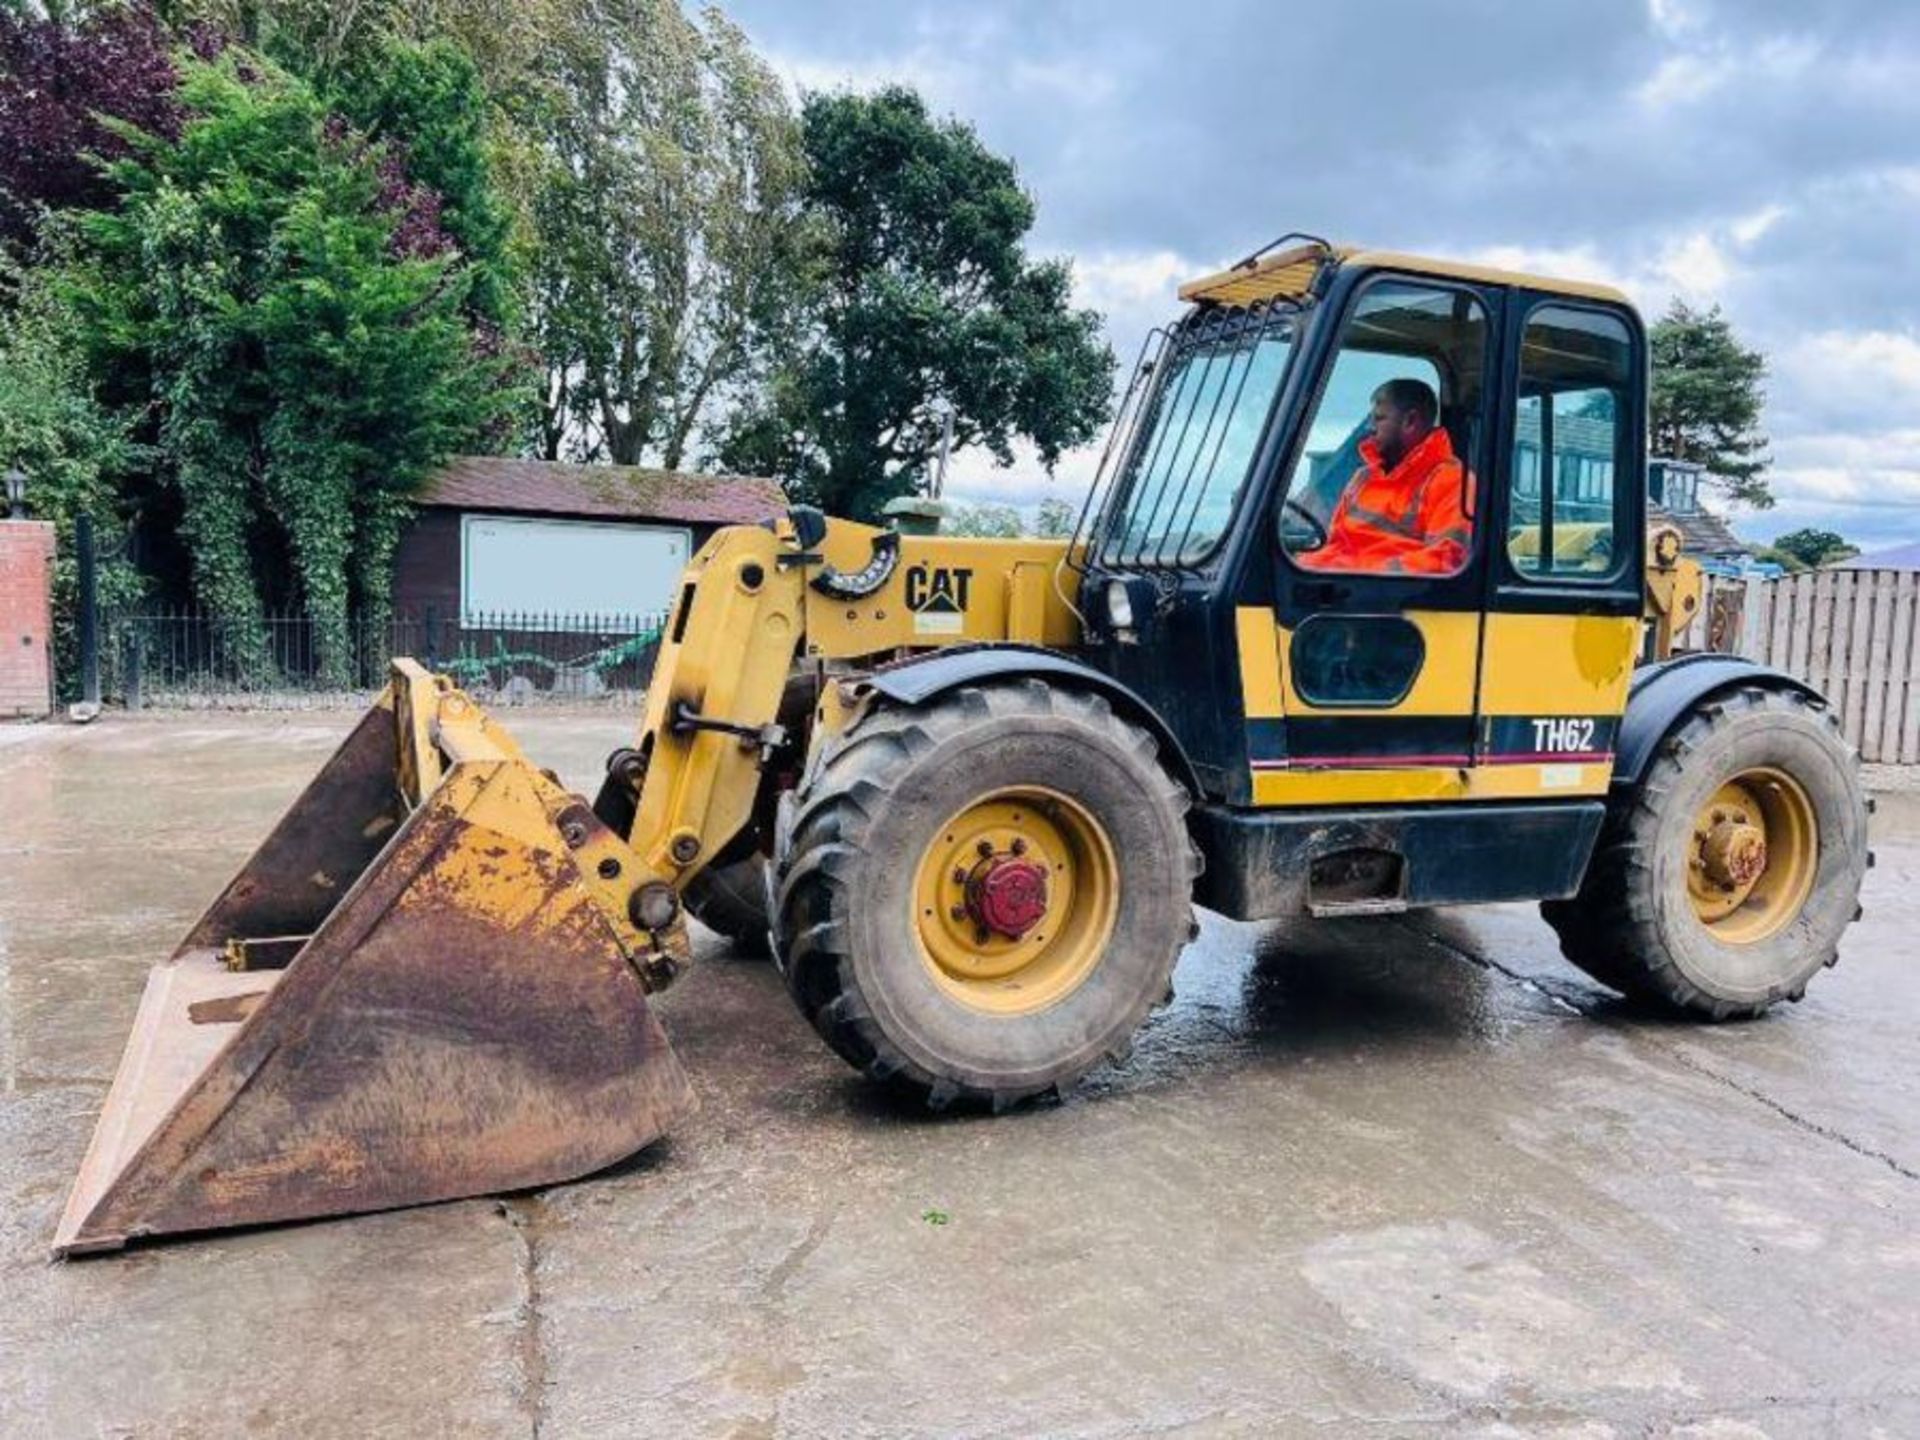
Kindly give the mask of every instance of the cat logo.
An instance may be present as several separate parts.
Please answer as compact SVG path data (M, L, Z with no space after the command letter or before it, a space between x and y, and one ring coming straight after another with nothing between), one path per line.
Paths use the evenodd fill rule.
M931 567L923 563L908 569L905 578L906 603L915 616L914 627L917 634L962 634L973 571L969 568L949 567Z

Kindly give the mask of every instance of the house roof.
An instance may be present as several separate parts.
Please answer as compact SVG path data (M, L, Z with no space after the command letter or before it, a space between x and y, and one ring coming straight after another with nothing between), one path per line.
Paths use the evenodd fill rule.
M641 468L467 456L455 458L431 478L417 502L429 507L711 524L756 524L781 515L787 503L776 481L756 477L698 474Z
M1834 569L1888 569L1909 571L1920 570L1920 541L1902 545L1833 562L1821 568Z
M1656 504L1648 503L1648 522L1671 524L1681 532L1683 552L1695 555L1747 555L1752 549L1735 535L1725 520L1704 510L1696 509L1684 512L1671 512Z

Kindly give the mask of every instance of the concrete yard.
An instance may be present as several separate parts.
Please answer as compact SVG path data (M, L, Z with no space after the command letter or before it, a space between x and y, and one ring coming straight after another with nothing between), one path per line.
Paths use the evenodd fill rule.
M704 1107L674 1138L606 1175L539 1193L156 1245L86 1262L50 1264L47 1246L152 962L160 959L347 728L344 715L140 717L0 731L0 1427L3 1435L1205 1435L1908 1436L1920 1430L1920 794L1882 799L1864 920L1804 1002L1756 1024L1697 1029L1630 1013L1564 965L1531 907L1265 928L1209 921L1126 1069L1101 1073L1059 1105L996 1119L920 1117L879 1098L815 1040L767 965L734 959L709 935L695 971L660 1004ZM631 715L507 712L528 751L588 790Z

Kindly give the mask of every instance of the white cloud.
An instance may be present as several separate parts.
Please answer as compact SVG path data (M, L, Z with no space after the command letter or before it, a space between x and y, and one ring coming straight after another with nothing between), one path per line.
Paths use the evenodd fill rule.
M1650 76L1634 90L1634 98L1644 109L1659 112L1704 102L1736 82L1742 86L1790 85L1803 81L1821 58L1819 45L1795 36L1772 36L1755 43L1745 36L1736 41L1714 36L1662 57ZM1691 42L1699 32L1695 30L1669 31L1670 37Z
M1650 76L1635 90L1635 97L1643 106L1657 110L1699 101L1712 94L1733 75L1735 69L1730 61L1695 54L1665 56Z
M1855 472L1886 465L1890 456L1909 456L1920 466L1920 435L1908 428L1920 420L1920 338L1904 332L1832 330L1790 339L1770 355L1769 414L1779 433L1775 450L1785 465L1789 446L1812 463L1809 448L1817 445L1826 465L1841 464Z
M1743 248L1749 247L1762 238L1790 213L1788 207L1774 202L1735 220L1728 226L1728 230L1737 245Z
M1670 37L1679 38L1697 30L1704 23L1696 6L1684 0L1647 0L1649 16L1656 30Z
M970 76L969 71L932 47L920 46L890 55L867 56L856 59L766 51L762 55L777 76L782 78L796 98L803 92L872 91L891 85L906 85L919 91L936 111L963 109Z
M1061 499L1078 509L1094 479L1105 440L1104 434L1098 443L1065 454L1050 478L1031 445L1021 443L1015 445L1015 464L1001 469L989 453L983 450L959 451L951 458L945 492L947 498L971 504L1010 504L1027 511L1044 499Z
M1534 273L1611 285L1626 292L1643 311L1656 316L1675 296L1698 306L1721 303L1747 272L1746 253L1793 211L1785 203L1773 202L1753 210L1643 242L1637 253L1629 255L1603 253L1591 243L1570 247L1503 245L1480 248L1470 258L1486 264Z
M1698 232L1684 237L1664 251L1656 263L1655 272L1676 293L1688 298L1713 299L1723 293L1734 272L1734 267L1718 241L1709 233Z
M1710 303L1719 298L1737 271L1722 242L1707 230L1676 235L1651 252L1637 257L1604 256L1592 246L1558 247L1503 245L1480 248L1468 257L1480 263L1551 277L1610 285L1625 292L1643 311L1656 315L1675 294L1692 302Z
M1920 406L1920 338L1904 333L1884 331L1826 331L1807 336L1776 355L1773 369L1818 403L1856 396L1886 415L1896 405Z
M1166 249L1143 252L1098 252L1074 257L1076 301L1105 311L1136 308L1144 304L1175 305L1178 285L1205 272L1208 267Z

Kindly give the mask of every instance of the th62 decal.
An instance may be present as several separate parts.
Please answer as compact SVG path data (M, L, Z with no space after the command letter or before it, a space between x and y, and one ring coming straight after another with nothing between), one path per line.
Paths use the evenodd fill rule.
M1596 722L1589 718L1566 717L1562 718L1535 718L1531 721L1535 752L1545 754L1590 754L1596 749Z

